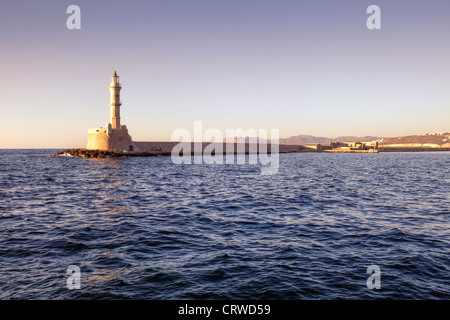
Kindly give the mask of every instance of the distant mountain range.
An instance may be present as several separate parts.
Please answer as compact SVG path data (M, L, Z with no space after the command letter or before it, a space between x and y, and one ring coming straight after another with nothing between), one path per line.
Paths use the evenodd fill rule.
M382 138L378 137L372 136L359 137L355 136L342 136L335 138L321 137L317 137L309 135L297 135L299 136L294 136L287 138L279 138L280 144L302 145L303 144L328 144L335 141L343 142L358 141L362 142L378 140Z

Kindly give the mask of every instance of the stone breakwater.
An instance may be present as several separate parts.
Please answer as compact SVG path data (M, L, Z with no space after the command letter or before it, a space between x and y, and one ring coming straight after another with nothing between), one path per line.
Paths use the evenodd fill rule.
M138 151L127 151L119 152L106 150L90 149L70 149L62 151L50 156L69 156L87 158L108 158L131 157L171 156L173 150L180 142L135 142L139 146L139 150L149 150L144 152ZM190 149L184 154L202 154L208 146L216 147L217 148L211 151L211 155L220 154L225 154L229 153L234 154L244 154L259 153L260 144L256 149L252 149L248 143L243 144L235 143L231 143L231 151L228 151L227 143L211 143L201 143L198 151L195 145L191 142ZM316 151L299 145L278 145L278 151L275 153L307 152ZM264 146L261 152L269 154L272 153L272 146L269 144ZM180 155L186 151L175 149L180 152Z
M69 149L50 155L51 157L56 156L68 156L86 158L112 158L137 157L171 156L171 152L158 147L157 151L151 152L118 152L102 150L78 149ZM420 152L443 151L450 151L450 148L394 148L380 147L378 152ZM323 152L325 151L300 146L280 145L279 153L315 152ZM351 151L334 151L335 152L342 152L347 153ZM334 150L327 150L325 153L332 152ZM244 150L244 154L248 154L248 150ZM361 152L367 153L369 152L365 150ZM271 154L270 150L266 153ZM213 152L210 154L214 155L216 153Z
M149 157L161 155L169 156L171 153L160 153L162 152L157 153L143 152L137 153L119 152L100 150L76 149L69 149L50 155L51 157L56 156L68 156L86 158L110 158L133 157Z

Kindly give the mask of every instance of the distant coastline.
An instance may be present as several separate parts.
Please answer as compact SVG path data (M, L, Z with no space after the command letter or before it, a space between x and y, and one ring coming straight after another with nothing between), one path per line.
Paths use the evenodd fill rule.
M318 137L310 135L302 135L292 136L288 138L281 138L279 144L297 144L301 145L316 144L328 144L332 142L349 142L353 141L364 142L378 141L380 148L391 148L389 147L402 148L450 148L450 133L446 132L444 133L431 133L420 135L416 135L393 137L386 137L366 136L362 137L354 136L342 136L334 138L322 137Z

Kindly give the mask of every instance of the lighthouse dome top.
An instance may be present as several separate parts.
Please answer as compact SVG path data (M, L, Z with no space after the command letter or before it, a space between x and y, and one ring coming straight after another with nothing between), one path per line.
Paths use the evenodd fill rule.
M114 83L119 83L119 76L118 76L116 71L114 71L114 73L111 78L111 82Z

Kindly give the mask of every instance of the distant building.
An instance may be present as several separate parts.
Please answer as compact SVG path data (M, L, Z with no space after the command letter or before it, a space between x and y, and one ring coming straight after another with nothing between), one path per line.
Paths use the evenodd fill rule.
M331 142L328 150L324 150L324 151L331 152L360 152L377 153L379 152L379 148L378 141L373 141L371 142Z

